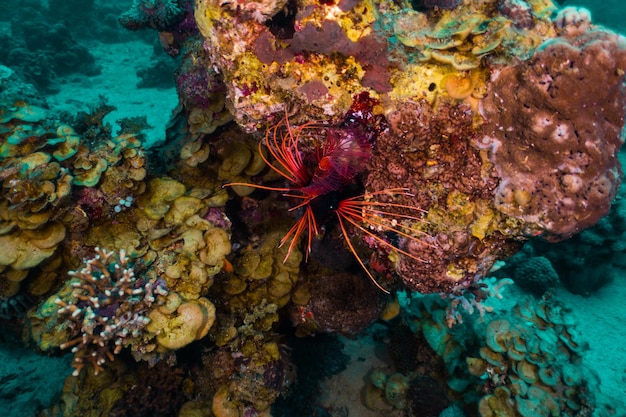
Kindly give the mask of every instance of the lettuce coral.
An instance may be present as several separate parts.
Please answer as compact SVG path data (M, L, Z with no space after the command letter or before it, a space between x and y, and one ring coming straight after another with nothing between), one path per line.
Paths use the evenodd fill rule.
M408 303L403 301L403 316L413 331L423 334L430 345L444 361L449 389L464 394L464 398L475 406L482 417L503 416L549 416L571 414L585 408L593 409L595 400L592 392L595 386L595 380L581 364L581 359L586 347L579 339L572 317L560 302L552 298L545 298L539 301L527 296L519 300L510 313L486 314L480 320L467 315L465 322L448 327L445 321L445 310L447 303L433 295L421 296L413 295ZM473 393L484 392L476 405Z

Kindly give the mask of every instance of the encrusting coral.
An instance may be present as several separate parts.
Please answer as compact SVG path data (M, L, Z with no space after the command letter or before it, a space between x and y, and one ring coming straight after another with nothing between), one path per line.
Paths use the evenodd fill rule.
M560 240L592 225L607 214L620 182L621 169L615 155L623 143L624 108L626 104L620 73L626 66L626 41L618 35L592 28L575 37L560 37L544 43L530 60L518 65L499 69L492 76L489 92L483 101L481 113L486 121L483 132L475 141L477 147L489 150L489 158L500 181L495 193L494 206L500 211L520 220L526 234L540 235L549 240ZM511 91L510 85L516 85L515 91Z
M296 123L340 115L350 107L351 96L368 90L376 97L387 94L394 99L436 97L438 93L428 86L433 82L436 86L447 73L462 77L476 68L483 72L486 65L509 63L519 59L527 59L546 38L555 36L555 30L549 18L555 7L549 2L520 2L527 16L525 24L515 25L522 12L512 5L499 7L497 1L463 2L446 10L423 12L414 10L411 2L370 1L363 3L344 2L338 5L306 1L275 9L276 2L250 2L238 7L212 0L202 0L196 5L198 25L207 42L209 54L223 71L228 95L228 106L236 120L247 130L254 130L273 122L264 116L295 108L293 118Z

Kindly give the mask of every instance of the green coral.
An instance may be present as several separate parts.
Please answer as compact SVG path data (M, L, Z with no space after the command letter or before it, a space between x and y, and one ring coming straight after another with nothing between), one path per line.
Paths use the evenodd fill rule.
M581 365L581 358L586 346L580 342L572 318L560 302L549 297L538 301L530 297L522 298L509 313L486 313L480 319L464 313L465 320L448 328L445 311L449 304L437 296L422 296L412 295L410 304L403 303L403 314L413 331L422 333L429 344L442 358L445 364L449 388L463 395L466 402L477 404L481 417L504 416L539 416L572 415L583 407L593 407L594 400L591 390L593 381L583 376L586 372ZM478 399L474 397L477 391L489 392Z

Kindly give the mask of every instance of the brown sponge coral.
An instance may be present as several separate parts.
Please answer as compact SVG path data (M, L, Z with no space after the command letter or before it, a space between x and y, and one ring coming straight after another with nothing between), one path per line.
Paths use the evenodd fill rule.
M523 221L527 234L541 235L550 240L560 240L592 225L607 214L620 182L621 170L616 154L623 142L624 111L626 100L623 78L626 67L626 40L619 35L604 31L589 30L576 38L559 37L545 43L532 59L517 66L498 69L493 72L489 93L483 102L482 113L487 120L483 133L475 142L478 147L490 150L489 154L497 175L501 178L494 200L497 210Z

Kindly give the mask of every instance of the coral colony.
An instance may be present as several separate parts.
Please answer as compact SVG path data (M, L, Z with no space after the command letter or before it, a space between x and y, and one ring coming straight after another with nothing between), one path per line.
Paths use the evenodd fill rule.
M0 104L0 320L43 352L73 351L75 374L67 378L60 401L44 412L51 416L233 416L320 415L323 406L315 396L319 380L345 366L330 337L306 339L318 348L312 361L298 338L321 334L359 336L375 322L385 322L383 340L393 363L364 377L362 405L380 413L399 409L406 416L450 414L474 416L603 416L606 410L596 401L597 386L582 362L584 350L567 309L549 294L554 282L544 284L541 299L523 298L509 311L500 311L492 300L505 297L512 280L489 280L494 264L518 251L531 236L552 242L567 239L604 218L618 192L622 170L616 155L622 145L626 102L626 39L593 23L586 9L559 8L549 0L423 1L314 1L137 0L119 20L127 29L154 29L168 54L179 57L175 77L180 103L169 122L165 142L146 152L139 127L129 126L116 136L102 118L111 110L105 103L68 121L31 102L6 100Z
M136 277L125 251L121 250L118 255L99 248L95 248L95 257L87 261L83 269L67 273L73 278L68 281L73 290L67 302L58 297L54 302L61 307L58 311L59 315L66 320L70 335L70 340L60 345L61 350L72 347L75 371L73 375L78 375L87 362L92 366L95 374L103 370L102 366L123 348L132 344L134 339L140 338L146 325L151 321L146 314L155 302L157 296L165 296L169 294L161 283L144 282Z

